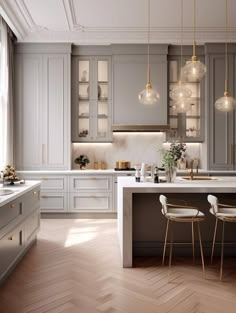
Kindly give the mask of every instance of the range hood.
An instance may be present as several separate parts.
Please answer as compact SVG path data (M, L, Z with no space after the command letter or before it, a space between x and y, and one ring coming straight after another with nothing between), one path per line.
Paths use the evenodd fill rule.
M166 132L170 130L170 125L152 125L136 124L132 124L128 125L124 124L116 124L112 125L112 131L115 132Z

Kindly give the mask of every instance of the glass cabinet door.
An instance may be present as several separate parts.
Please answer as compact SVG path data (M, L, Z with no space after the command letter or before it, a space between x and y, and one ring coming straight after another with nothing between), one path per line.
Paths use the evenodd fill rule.
M90 135L90 114L91 116L90 107L90 61L88 60L79 60L78 64L78 68L77 70L79 74L78 79L78 111L77 109L78 115L78 137L86 140Z
M98 59L96 65L97 69L97 89L98 87L97 94L97 106L96 110L97 114L96 133L96 136L97 140L102 140L107 138L109 133L109 126L110 128L109 121L109 87L108 89L109 83L109 61L107 60Z

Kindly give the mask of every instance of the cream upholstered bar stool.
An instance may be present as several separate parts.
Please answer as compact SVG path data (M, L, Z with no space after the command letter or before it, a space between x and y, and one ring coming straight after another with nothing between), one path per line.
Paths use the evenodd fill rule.
M236 204L235 206L219 203L217 197L213 195L208 195L207 199L211 206L210 209L210 213L214 215L216 219L213 240L211 255L211 264L213 260L214 249L218 223L218 219L222 221L222 229L221 248L221 252L220 273L220 280L222 280L223 271L223 267L224 247L224 240L225 222L236 222Z
M192 227L192 244L193 258L194 261L195 259L194 236L194 223L197 223L198 227L198 232L200 248L203 274L205 274L205 269L203 251L201 238L201 234L199 222L203 221L205 219L205 215L196 207L191 206L168 203L166 196L160 195L159 199L162 206L162 213L167 219L167 223L165 237L164 247L163 252L162 265L164 265L168 233L170 227L171 233L170 249L169 258L169 270L171 267L172 256L173 244L173 238L171 226L172 226L172 222L182 222L191 223Z

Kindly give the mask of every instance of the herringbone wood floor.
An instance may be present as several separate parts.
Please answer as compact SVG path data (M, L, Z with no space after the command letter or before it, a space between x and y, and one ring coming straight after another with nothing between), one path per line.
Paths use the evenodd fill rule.
M107 313L196 313L236 313L236 272L234 260L225 259L224 281L220 283L219 278L218 264L207 268L207 279L203 278L200 265L192 266L191 260L176 260L168 280L168 267L161 267L161 258L140 258L135 260L135 267L131 269L122 269L120 261L116 225L116 220L42 220L38 241L27 254L6 282L0 289L0 313L41 313L45 312L52 313Z

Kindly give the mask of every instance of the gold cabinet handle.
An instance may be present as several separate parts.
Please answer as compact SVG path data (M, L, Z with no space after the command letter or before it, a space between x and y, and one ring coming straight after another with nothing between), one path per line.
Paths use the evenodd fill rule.
M10 207L10 208L14 208L15 206L15 204L11 204Z
M9 237L9 238L7 239L11 241L15 239L15 235L13 235Z
M36 195L37 195L37 191L34 191L33 194Z
M44 165L45 161L45 144L42 144L42 162Z

